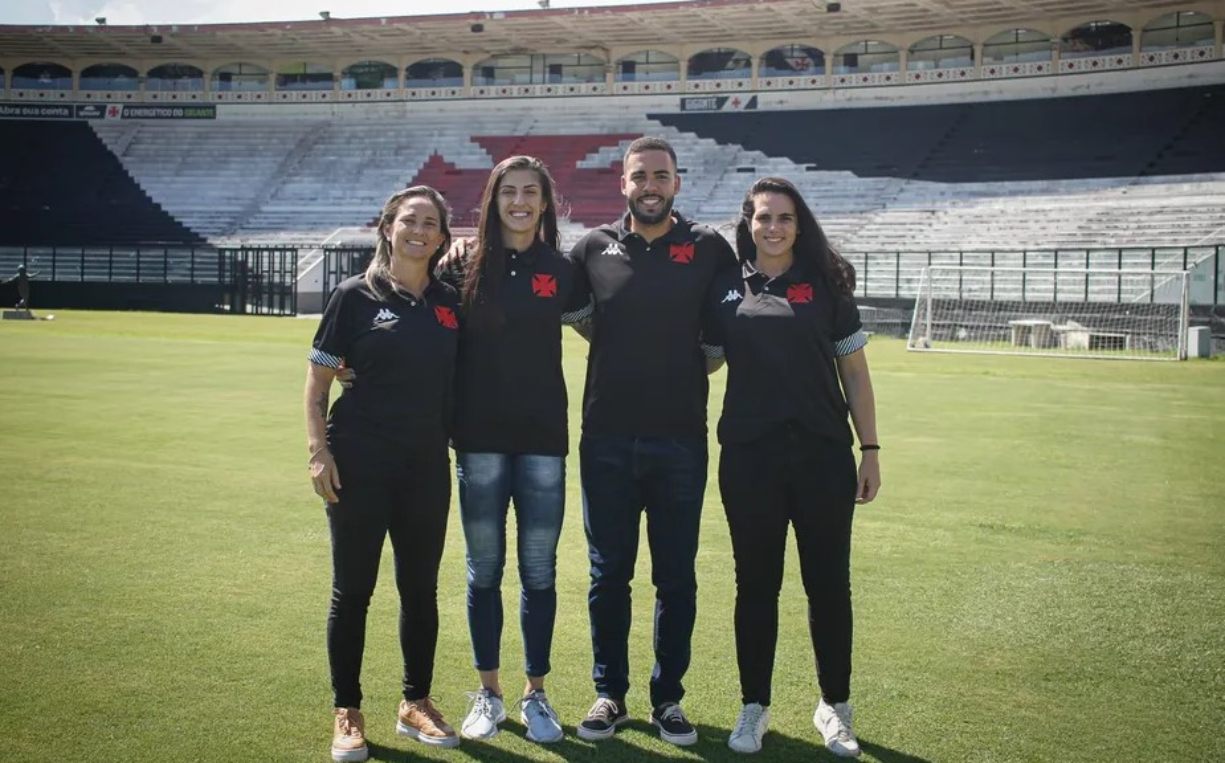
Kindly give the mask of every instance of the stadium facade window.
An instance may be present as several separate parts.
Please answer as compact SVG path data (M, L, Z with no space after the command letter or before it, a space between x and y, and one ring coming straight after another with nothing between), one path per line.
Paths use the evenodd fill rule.
M79 85L80 90L101 91L135 91L139 89L139 74L136 69L122 64L96 64L83 69L80 76Z
M774 48L763 54L759 62L759 77L774 77L804 75L825 75L825 53L818 49L804 45L794 44Z
M986 40L983 47L983 64L994 63L1015 63L1048 61L1052 59L1052 38L1046 33L1030 29L1014 28L994 35Z
M1060 58L1070 59L1123 54L1130 54L1132 50L1132 29L1127 25L1112 21L1105 20L1086 23L1076 27L1063 35L1060 41Z
M268 85L270 72L266 69L257 65L248 63L231 63L217 68L212 75L212 92L253 92L266 91Z
M691 80L746 79L752 77L752 58L745 51L729 48L715 48L701 51L690 57L687 64L687 78Z
M890 43L872 40L863 40L840 48L834 55L834 74L842 74L896 72L900 67L900 57L898 48Z
M531 55L504 55L491 57L478 63L474 69L473 85L523 85L546 84L574 84L603 82L605 77L605 63L602 59L586 54L535 54Z
M333 75L330 66L305 62L297 62L280 66L276 74L276 83L275 87L277 91L327 91L333 89Z
M406 68L405 88L454 87L463 87L464 72L462 64L453 60L442 58L430 58L413 63Z
M21 65L13 70L11 86L14 89L29 90L71 90L73 86L71 70L61 64L46 62L34 62Z
M1215 43L1213 22L1212 18L1202 13L1190 11L1167 14L1152 21L1144 27L1141 37L1141 49L1145 51L1213 45Z
M188 92L198 92L204 90L204 71L190 64L168 63L149 69L146 75L145 87L147 92L161 92L165 91Z
M617 61L615 67L615 81L624 82L680 81L680 63L678 58L662 51L654 50L644 50L625 56Z
M395 89L399 87L397 68L389 63L373 60L366 60L352 64L341 71L340 90L347 90Z
M916 42L909 48L907 70L927 70L972 67L974 63L974 44L967 39L954 35L937 35Z

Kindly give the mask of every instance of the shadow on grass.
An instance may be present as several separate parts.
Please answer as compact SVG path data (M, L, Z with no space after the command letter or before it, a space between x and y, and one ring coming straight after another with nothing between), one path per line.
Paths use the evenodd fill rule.
M750 756L730 750L727 746L730 729L698 724L694 724L699 733L699 742L691 747L678 749L677 755L652 755L661 759L669 759L692 756L705 761L735 761L745 763L746 759L780 761L804 760L809 761L842 761L847 759L837 757L826 748L818 732L810 727L811 736L790 736L772 728L764 737L762 751ZM870 757L883 763L931 763L925 759L860 738L861 749ZM658 732L647 723L641 723L643 733L654 735ZM650 753L636 748L627 757L637 754Z
M458 749L444 750L406 741L412 748L400 750L370 742L371 759L399 763L455 757L502 763L522 763L543 758L560 758L566 761L601 760L606 761L652 759L659 760L746 761L746 756L732 751L727 747L728 729L695 723L700 738L695 745L684 747L659 746L657 730L646 721L637 719L627 722L616 735L606 740L591 742L579 739L574 726L565 726L565 736L560 742L540 746L540 756L507 749L497 738L487 743L464 739ZM761 752L750 757L758 761L780 761L802 760L830 762L844 760L827 751L815 729L810 737L793 737L771 730L766 736ZM926 759L900 751L872 741L860 739L861 749L872 759L886 763L930 763ZM500 734L523 738L525 729L519 724L507 721ZM650 738L651 747L644 746L642 735Z

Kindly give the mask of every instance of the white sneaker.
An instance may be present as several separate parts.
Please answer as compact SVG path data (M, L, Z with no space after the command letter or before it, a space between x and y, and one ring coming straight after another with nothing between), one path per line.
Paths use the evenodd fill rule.
M526 735L529 740L540 743L550 743L558 741L563 738L563 730L556 713L550 704L543 690L537 690L531 692L521 699L521 721L527 729Z
M467 738L477 740L491 739L499 732L498 724L506 719L506 715L503 700L496 695L489 689L482 687L479 691L467 694L472 701L471 707L461 726L461 734Z
M827 748L839 757L858 757L861 751L852 728L852 707L846 702L829 705L822 697L814 713L813 723L822 734Z
M770 716L769 709L758 703L750 703L744 705L728 741L728 747L737 752L746 753L754 753L760 751L764 735L767 730Z

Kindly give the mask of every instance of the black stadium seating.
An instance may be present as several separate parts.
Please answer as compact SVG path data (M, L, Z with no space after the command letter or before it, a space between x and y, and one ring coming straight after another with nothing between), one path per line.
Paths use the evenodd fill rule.
M199 244L203 239L185 227L156 205L127 173L118 160L85 122L21 121L0 121L0 144L5 147L0 156L0 245L17 246L52 244L60 246L157 242Z
M946 182L991 182L1168 175L1225 171L1225 85L1115 94L960 104L756 112L661 114L651 116L673 127L727 144L735 144L826 170L847 170L864 177L894 177Z

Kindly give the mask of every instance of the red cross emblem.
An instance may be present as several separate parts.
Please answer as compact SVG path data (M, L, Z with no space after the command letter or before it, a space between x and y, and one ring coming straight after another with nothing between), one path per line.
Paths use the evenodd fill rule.
M546 298L557 296L557 283L555 277L550 274L534 274L532 278L531 285L533 292L537 297Z
M107 109L106 116L109 118L117 118L120 114L120 107L116 105L110 105Z
M674 262L682 264L688 264L692 262L694 255L694 242L688 242L681 244L671 244L669 250L670 259Z
M813 289L811 283L796 283L787 288L786 298L789 303L811 303L813 299Z
M434 306L435 315L440 325L448 329L458 329L458 320L456 315L450 307L444 306Z

